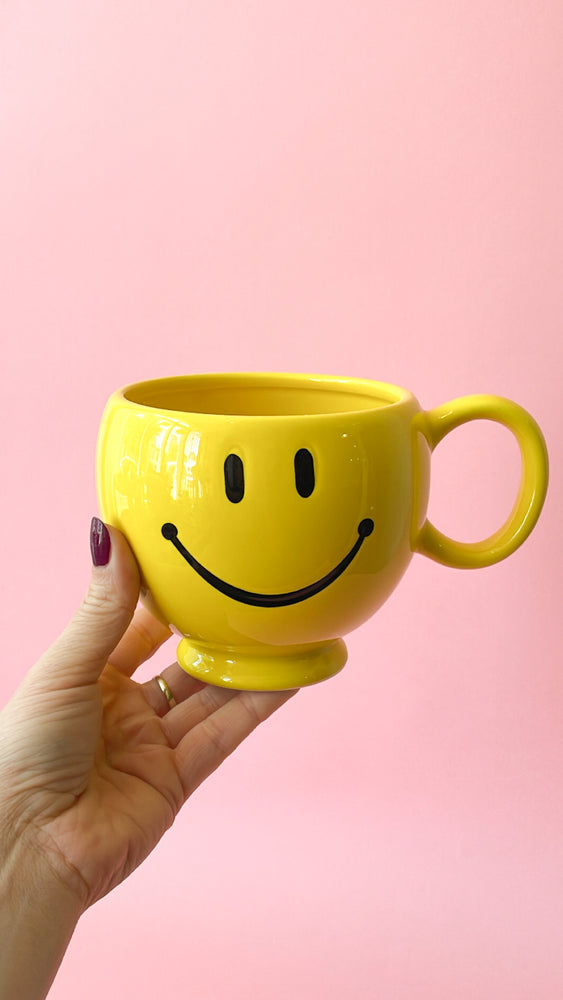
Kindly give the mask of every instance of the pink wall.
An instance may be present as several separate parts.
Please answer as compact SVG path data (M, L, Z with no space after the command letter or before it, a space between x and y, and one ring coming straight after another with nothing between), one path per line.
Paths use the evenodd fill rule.
M106 997L288 1000L558 1000L563 994L563 774L560 565L563 557L560 382L562 366L563 6L555 0L383 2L297 0L162 0L158 3L55 0L48 4L4 0L0 10L0 250L3 442L2 605L5 654L0 693L6 696L78 604L89 576L88 525L95 508L93 465L97 423L112 389L141 377L215 369L292 370L360 375L404 384L428 407L468 392L497 392L527 406L544 428L552 460L552 485L542 520L526 545L503 565L476 572L449 571L417 556L400 588L381 612L349 639L350 663L338 678L300 694L199 791L145 868L84 917L52 993L53 1000ZM482 425L462 430L436 453L432 515L444 529L473 537L488 533L510 509L518 473L514 447L505 431ZM175 657L171 645L148 672Z

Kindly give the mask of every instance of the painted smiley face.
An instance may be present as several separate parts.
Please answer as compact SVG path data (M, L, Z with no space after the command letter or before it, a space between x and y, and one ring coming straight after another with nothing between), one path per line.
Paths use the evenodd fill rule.
M272 608L294 605L306 600L327 588L344 573L359 551L365 539L373 533L374 523L370 517L361 519L357 527L358 538L344 557L327 573L312 583L298 589L287 592L271 594L253 592L234 585L222 579L210 571L187 549L180 538L177 526L171 522L167 522L162 525L161 532L164 538L170 541L179 554L197 574L211 586L224 595L243 604L257 607ZM313 457L307 449L301 448L295 453L294 464L296 490L300 497L307 499L313 493L315 486L315 477ZM224 462L225 492L228 500L234 504L240 503L244 496L245 488L243 463L239 456L231 453Z

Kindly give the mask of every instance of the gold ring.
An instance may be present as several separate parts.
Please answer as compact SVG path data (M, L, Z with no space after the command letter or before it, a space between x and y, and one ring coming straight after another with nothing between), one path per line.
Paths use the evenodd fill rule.
M169 686L165 680L162 676L158 675L155 679L160 689L164 695L168 704L168 707L171 708L175 707L177 703Z

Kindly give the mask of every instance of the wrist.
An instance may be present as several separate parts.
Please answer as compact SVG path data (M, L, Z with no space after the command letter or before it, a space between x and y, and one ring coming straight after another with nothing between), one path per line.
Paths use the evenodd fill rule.
M2 945L0 952L0 997L16 997L20 1000L42 1000L46 997L84 907L78 891L68 885L41 852L22 838L6 849L12 837L0 838L0 938Z

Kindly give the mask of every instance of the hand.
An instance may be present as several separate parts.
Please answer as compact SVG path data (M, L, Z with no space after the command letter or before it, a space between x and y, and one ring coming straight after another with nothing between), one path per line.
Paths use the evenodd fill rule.
M154 848L190 794L255 728L294 693L239 692L206 686L188 676L176 663L162 673L177 703L172 709L155 679L141 684L131 679L134 672L170 635L169 630L138 605L139 570L123 535L111 528L110 562L93 568L90 587L83 604L61 636L32 669L0 717L0 842L4 853L17 844L20 858L22 847L78 897L83 910L127 877ZM106 528L97 522L107 551Z

